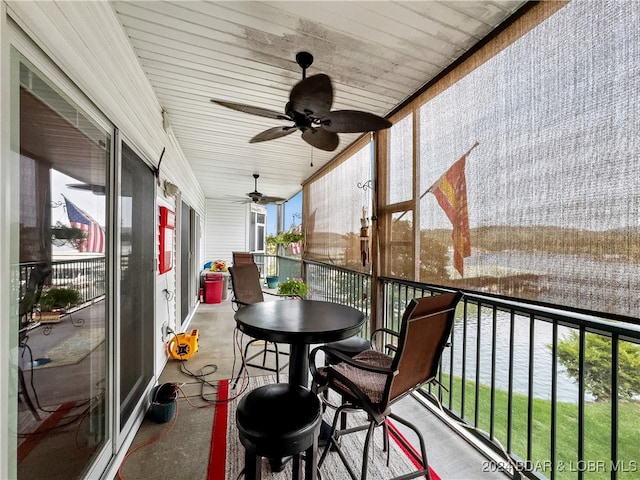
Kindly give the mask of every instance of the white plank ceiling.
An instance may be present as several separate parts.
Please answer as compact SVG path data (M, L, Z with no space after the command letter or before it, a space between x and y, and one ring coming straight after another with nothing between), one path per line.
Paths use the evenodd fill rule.
M207 198L242 199L254 188L253 173L259 173L258 189L265 195L289 198L300 190L302 182L362 134L340 134L340 144L334 153L313 149L296 134L262 143L249 144L248 140L261 131L288 123L234 111L212 103L210 99L228 100L283 112L291 89L303 76L295 60L296 52L309 51L315 59L307 74L326 73L333 80L334 100L332 109L356 109L385 116L467 51L526 3L522 1L468 1L302 1L142 2L116 1L113 5L145 72L166 112L171 126L204 191Z

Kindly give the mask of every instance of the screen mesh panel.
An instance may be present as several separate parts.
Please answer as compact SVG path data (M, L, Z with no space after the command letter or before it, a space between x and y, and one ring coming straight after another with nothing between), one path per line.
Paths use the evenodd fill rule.
M371 216L371 189L362 186L371 180L371 143L367 142L353 153L347 155L333 168L304 186L305 210L304 220L305 236L305 258L351 268L360 271L369 271L370 263L363 267L361 261L360 229L362 216ZM363 207L366 211L363 215Z
M640 17L640 5L636 2L594 2L574 1L447 89L420 107L419 155L420 189L419 213L421 266L418 280L590 310L637 316L640 305L637 293L640 289L640 138L640 32L636 19ZM456 252L455 221L437 199L433 186L438 184L456 162L469 150L464 169L471 255L463 257L463 271L456 270L453 259ZM455 216L460 192L449 191ZM454 181L447 188L457 188Z

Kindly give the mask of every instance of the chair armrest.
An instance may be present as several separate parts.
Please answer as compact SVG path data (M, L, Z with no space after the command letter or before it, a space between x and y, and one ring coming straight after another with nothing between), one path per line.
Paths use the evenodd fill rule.
M378 328L372 332L370 337L372 341L373 341L378 334L385 333L389 334L396 337L397 338L399 337L399 333L393 330L386 328Z
M313 376L315 376L317 372L318 373L317 369L316 356L319 351L323 351L326 357L327 355L331 355L338 359L343 361L351 358L346 355L341 351L326 345L316 346L310 353L309 356L309 367ZM324 363L321 365L324 367Z
M399 338L399 333L393 330L386 328L380 328L375 330L371 333L370 340L372 346L377 346L376 339L379 335L386 334L390 335L396 338ZM387 352L397 352L397 347L391 343L387 343L387 344L383 346L387 349Z

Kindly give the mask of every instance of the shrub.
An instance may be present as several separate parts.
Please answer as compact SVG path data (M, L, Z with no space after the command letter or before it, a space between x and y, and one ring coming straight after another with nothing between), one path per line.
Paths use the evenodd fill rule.
M287 279L287 280L278 284L278 294L285 295L298 295L303 297L307 294L308 290L308 285L299 279Z
M52 311L56 309L64 309L79 304L82 299L78 290L71 288L55 287L47 290L42 293L39 303L41 311Z

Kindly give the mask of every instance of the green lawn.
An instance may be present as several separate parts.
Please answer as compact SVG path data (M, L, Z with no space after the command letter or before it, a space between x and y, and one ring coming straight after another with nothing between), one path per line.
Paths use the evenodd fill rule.
M584 463L577 462L578 435L578 404L557 403L556 448L556 479L577 479L579 470L583 470L585 479L611 478L611 420L611 403L607 401L587 403L585 407L585 446ZM640 479L640 403L620 401L618 424L618 479ZM550 453L551 423L551 401L534 398L533 405L533 440L531 464L551 479ZM512 440L510 451L523 459L527 459L527 396L514 394L512 398ZM508 396L506 391L495 390L494 436L507 449ZM478 428L488 433L490 429L490 387L481 386L479 392ZM465 392L465 418L473 424L475 416L475 383L467 380ZM461 378L454 377L454 400L451 409L460 413L461 405ZM448 385L449 380L443 376L443 385ZM443 399L449 399L446 392Z

